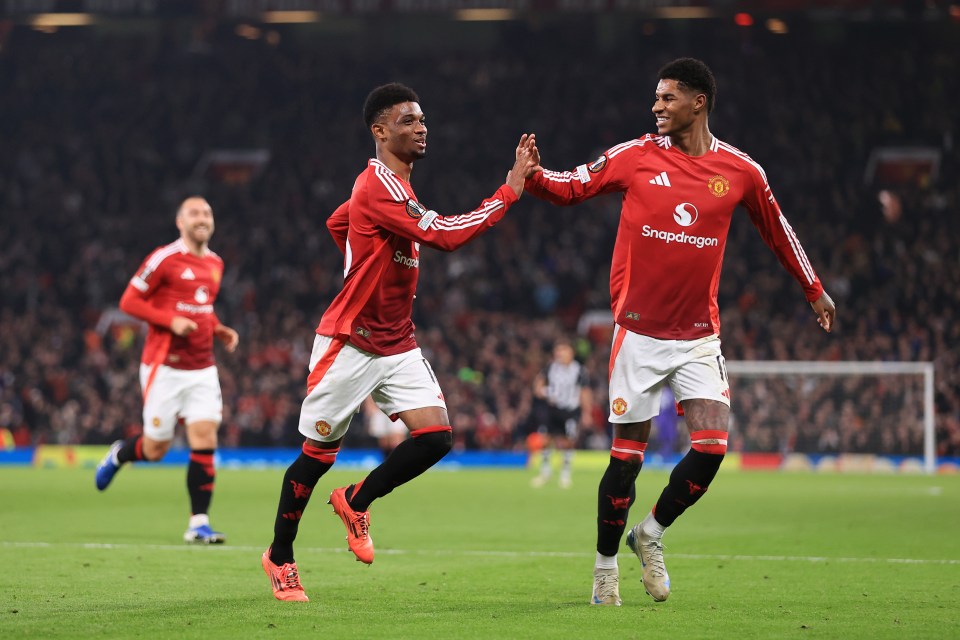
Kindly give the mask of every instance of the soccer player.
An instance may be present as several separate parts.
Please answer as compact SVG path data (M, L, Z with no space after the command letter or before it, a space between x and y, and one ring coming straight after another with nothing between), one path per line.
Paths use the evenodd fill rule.
M192 512L184 541L209 544L225 542L224 534L211 529L208 514L215 482L214 456L217 445L217 433L222 417L222 399L213 349L215 337L232 353L240 341L236 331L219 321L213 306L219 291L223 272L223 260L207 247L215 228L213 211L205 198L194 196L183 200L175 217L181 238L170 244L157 248L146 258L129 283L120 300L120 310L149 324L141 361L140 379L143 396L143 434L126 440L115 442L96 470L96 487L103 492L123 464L138 461L155 462L161 460L170 448L178 419L183 419L190 451L186 480Z
M552 363L534 379L534 395L546 404L543 427L546 439L542 453L540 473L530 483L535 487L543 487L552 477L551 447L562 451L562 466L559 478L559 487L568 489L572 483L571 465L580 422L589 427L592 399L586 369L575 359L573 345L567 339L559 339L554 345Z
M570 205L606 193L622 193L622 212L611 265L611 301L616 323L609 369L609 418L615 430L608 467L599 484L597 549L592 604L620 606L617 552L635 496L635 480L642 464L653 417L658 414L661 388L669 384L685 415L692 446L675 468L653 509L627 535L627 544L641 560L644 588L657 602L668 599L671 584L664 563L661 539L665 529L704 494L718 470L727 448L730 394L719 338L718 282L728 230L735 207L742 204L762 237L789 273L799 282L823 330L832 330L836 308L820 282L797 237L778 206L762 168L746 154L712 135L707 118L715 103L716 85L712 71L700 60L685 58L673 61L660 70L652 109L658 131L614 146L594 161L565 172L542 170L526 181L526 190L555 204Z
M534 136L522 135L504 184L474 210L461 215L443 216L421 204L409 183L413 164L426 156L427 129L417 94L406 86L394 83L375 88L367 97L363 109L364 121L375 142L376 153L355 181L350 199L334 211L326 223L344 257L344 286L319 321L309 368L306 397L301 408L299 430L306 438L300 456L288 467L282 483L272 545L262 554L262 566L269 577L277 600L308 601L300 581L292 547L302 514L320 477L332 467L353 414L369 394L384 413L403 422L411 434L365 480L333 490L328 500L346 528L348 545L359 561L369 564L375 560L368 508L373 501L425 472L452 448L452 432L442 392L433 371L417 345L411 315L419 268L421 244L450 252L492 227L521 196L524 182L538 164Z

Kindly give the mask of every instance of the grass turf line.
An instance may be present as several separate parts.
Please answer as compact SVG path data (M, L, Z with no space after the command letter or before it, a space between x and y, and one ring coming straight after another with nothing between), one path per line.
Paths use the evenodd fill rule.
M674 589L669 601L657 605L641 589L639 564L626 548L620 558L623 608L596 608L588 605L595 531L596 472L577 472L572 490L530 488L528 471L433 471L374 504L371 531L380 554L371 568L356 562L346 550L342 525L324 502L330 489L359 478L360 471L332 472L322 479L301 526L296 555L311 603L299 605L275 602L259 564L259 551L269 543L282 470L220 471L211 512L213 524L229 535L226 548L180 548L187 507L183 468L125 468L105 494L95 492L91 471L0 468L0 562L0 637L45 637L316 638L640 638L660 634L674 638L946 638L960 628L960 571L956 533L960 528L960 477L866 476L760 473L722 473L702 501L672 527L663 540ZM643 470L630 523L638 521L658 495L667 475Z

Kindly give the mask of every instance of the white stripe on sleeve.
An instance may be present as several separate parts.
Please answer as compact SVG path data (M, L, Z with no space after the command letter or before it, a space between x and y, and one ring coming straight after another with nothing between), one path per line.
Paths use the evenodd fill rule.
M787 221L781 212L779 220L790 243L791 247L804 275L807 279L807 284L812 284L815 278L814 273L809 261L792 228Z

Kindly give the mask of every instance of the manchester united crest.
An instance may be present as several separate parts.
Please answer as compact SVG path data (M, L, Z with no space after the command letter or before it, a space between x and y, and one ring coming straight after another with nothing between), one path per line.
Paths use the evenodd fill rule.
M622 398L617 397L612 403L612 412L618 416L622 416L626 411L628 407L627 402Z
M708 180L708 188L711 194L718 198L726 195L730 189L730 181L721 175L716 175Z
M315 423L315 428L319 435L324 437L329 436L332 430L331 426L325 420L320 420Z

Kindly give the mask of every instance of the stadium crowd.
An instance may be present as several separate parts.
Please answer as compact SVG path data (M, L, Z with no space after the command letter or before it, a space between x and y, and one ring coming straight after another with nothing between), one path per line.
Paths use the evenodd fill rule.
M375 85L398 79L418 90L430 132L430 154L412 175L420 200L442 213L466 212L501 183L521 131L536 131L544 165L563 170L593 159L609 146L653 130L651 105L657 67L681 54L701 57L713 67L720 86L711 130L764 165L780 204L837 304L839 324L831 336L820 331L800 289L776 262L744 214L734 218L720 290L724 352L728 360L901 360L935 362L937 453L960 456L960 186L957 148L960 62L939 30L889 46L897 25L849 25L837 31L811 24L783 37L732 26L650 23L643 38L588 34L570 25L537 28L519 23L500 27L495 45L438 52L379 50L371 35L366 57L316 39L246 40L226 28L186 38L171 30L149 38L14 30L0 47L0 248L0 424L20 443L108 443L139 428L141 406L137 375L142 329L116 309L118 297L144 254L175 239L174 208L182 196L200 192L212 203L218 224L211 246L227 264L217 313L242 335L237 353L217 352L226 408L221 437L224 446L290 446L302 441L296 427L314 326L341 283L341 257L323 221L344 198L374 146L359 120L363 96ZM453 255L424 249L415 312L419 341L441 379L459 448L518 448L537 426L531 385L557 337L577 334L577 351L593 374L595 397L603 399L609 349L608 272L619 207L614 197L563 210L527 197L494 230ZM734 381L732 450L765 451L921 453L921 407L916 379L866 377L792 384L789 379ZM942 153L938 179L892 186L884 198L865 168L872 150L883 145L928 146ZM215 172L203 159L216 149L266 149L271 157L262 167ZM582 446L606 447L605 402L595 407L597 431L584 433ZM362 429L352 429L347 442L369 444Z

